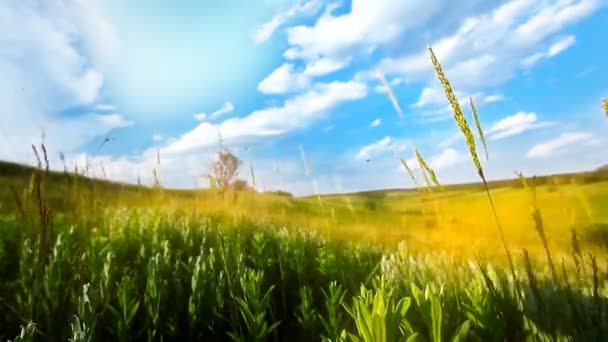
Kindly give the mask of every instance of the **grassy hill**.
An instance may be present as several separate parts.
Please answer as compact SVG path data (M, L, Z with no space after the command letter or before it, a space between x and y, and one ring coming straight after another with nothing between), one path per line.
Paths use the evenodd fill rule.
M207 189L191 190L160 189L88 178L68 173L52 171L44 174L45 200L54 211L70 212L74 215L95 208L172 208L185 211L194 211L216 216L254 219L277 224L314 227L333 239L370 240L391 246L405 240L415 249L435 249L469 257L475 252L467 247L487 245L477 251L490 257L500 255L500 246L496 240L491 213L480 183L445 185L445 192L429 194L412 189L388 189L347 194L336 194L317 197L294 198L280 193L220 192ZM608 172L604 168L597 171L537 177L537 195L547 231L553 235L553 243L566 254L570 247L569 229L577 228L584 232L590 227L608 222ZM498 208L498 213L506 227L506 235L514 245L542 253L529 211L530 195L523 187L520 180L500 180L489 183ZM24 193L31 186L32 174L41 170L18 164L2 162L0 166L0 213L17 213L19 201L23 201ZM563 209L566 202L569 210Z
M0 174L0 341L17 336L22 325L24 340L125 341L136 339L176 341L191 340L226 340L228 332L236 341L273 340L308 341L324 335L334 341L358 341L360 336L369 336L368 341L396 340L411 336L439 341L450 335L466 341L523 340L525 336L538 336L537 340L550 340L555 336L577 340L598 340L608 332L608 328L595 320L608 312L608 283L602 258L608 246L608 184L604 171L542 178L535 197L542 214L543 232L556 264L548 263L530 208L532 194L511 180L492 183L492 193L508 246L515 257L516 280L507 266L485 193L479 191L479 184L448 186L445 192L389 190L308 198L294 198L280 194L149 188L39 170L18 164L1 163ZM549 271L561 265L559 278Z

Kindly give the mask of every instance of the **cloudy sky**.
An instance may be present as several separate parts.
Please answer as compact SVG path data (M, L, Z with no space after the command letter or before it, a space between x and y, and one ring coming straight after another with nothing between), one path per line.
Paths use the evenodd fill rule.
M46 142L53 168L63 169L59 154L64 153L70 168L88 163L93 175L101 176L102 164L107 177L117 180L150 182L158 151L161 161L161 179L166 186L182 188L207 185L201 178L213 161L220 139L243 160L242 177L250 181L250 166L255 171L257 189L283 189L301 194L412 186L394 155L400 153L411 160L415 144L445 183L476 180L463 142L429 60L427 46L432 45L463 104L470 95L477 103L482 126L488 137L489 160L484 160L490 179L512 177L515 170L533 174L588 170L607 163L608 122L601 112L600 98L608 95L608 46L603 41L608 30L608 3L604 0L513 0L509 1L385 0L308 0L212 1L188 0L180 1L60 0L10 0L0 2L0 159L33 164L32 143ZM383 72L401 107L402 116L395 109L377 72Z

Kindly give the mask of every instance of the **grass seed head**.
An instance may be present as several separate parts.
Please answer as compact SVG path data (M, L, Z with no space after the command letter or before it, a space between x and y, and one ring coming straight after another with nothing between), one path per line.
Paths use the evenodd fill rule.
M415 153L426 180L427 184L428 185L430 189L430 185L428 180L426 177L427 172L433 183L441 190L443 190L443 186L441 184L438 180L434 171L426 162L420 153L417 149L418 148L413 148L415 149Z
M477 154L474 137L469 125L468 124L453 90L448 79L447 78L440 63L434 53L430 46L429 49L430 57L438 78L444 88L444 92L453 110L455 120L464 135L473 163L481 177L484 178L483 173L483 169Z
M602 102L603 108L606 115L608 118L608 98L604 98Z

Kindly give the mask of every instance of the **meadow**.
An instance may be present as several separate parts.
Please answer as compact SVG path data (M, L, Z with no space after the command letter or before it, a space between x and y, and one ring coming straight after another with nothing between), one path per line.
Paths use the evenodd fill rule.
M412 189L297 198L281 193L261 193L220 189L182 191L93 180L77 172L52 172L45 165L46 155L37 167L0 163L0 340L27 341L175 341L180 340L241 341L599 341L608 336L608 172L600 170L586 173L488 182L478 157L476 141L484 141L480 128L475 138L442 70L431 51L431 57L464 136L481 180L478 184L444 186L417 151L425 182Z

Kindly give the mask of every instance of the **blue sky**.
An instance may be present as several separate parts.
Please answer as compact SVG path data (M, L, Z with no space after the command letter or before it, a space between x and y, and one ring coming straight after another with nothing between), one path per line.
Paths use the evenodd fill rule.
M161 177L166 186L182 188L207 185L201 177L215 158L219 138L245 162L242 177L249 180L248 164L254 165L258 189L282 189L303 194L412 186L394 155L399 152L415 167L412 149L415 144L436 170L442 183L473 181L476 176L428 57L427 46L432 45L463 105L471 95L478 105L481 122L487 134L490 158L485 163L490 179L511 177L514 170L535 174L588 170L608 163L605 151L608 122L601 112L600 99L608 95L608 46L601 43L608 21L608 6L604 0L418 1L405 0L345 1L295 0L223 1L221 6L208 1L144 1L25 0L0 3L0 100L4 104L0 126L0 159L33 163L30 145L45 139L53 168L62 169L59 152L65 153L69 166L89 164L93 176L102 176L102 166L108 178L124 181L151 180L158 150L161 156ZM403 118L396 112L377 73L381 70L402 107ZM312 172L306 174L302 156L302 148ZM99 149L106 136L113 139Z

